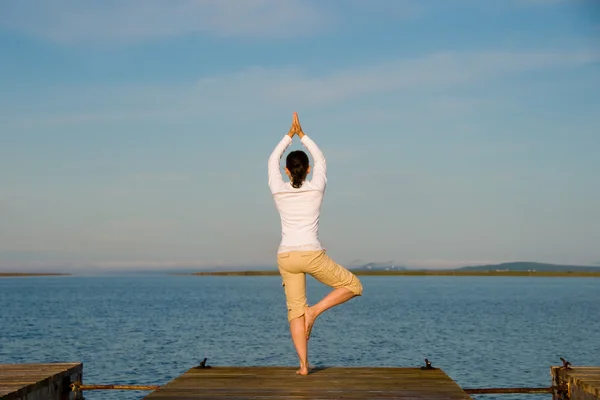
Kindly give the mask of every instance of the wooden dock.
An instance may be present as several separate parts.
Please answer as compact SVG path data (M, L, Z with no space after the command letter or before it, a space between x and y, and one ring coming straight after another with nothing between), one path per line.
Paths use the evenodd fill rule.
M600 367L574 367L562 358L563 366L551 366L552 386L540 388L481 388L461 389L442 369L423 367L419 368L393 367L324 367L313 369L308 376L297 376L294 367L250 367L206 366L206 358L198 367L194 367L165 385L83 385L82 380L83 365L78 363L18 364L0 364L0 400L82 400L84 391L93 390L134 390L153 391L143 399L154 400L178 399L182 400L231 398L236 399L292 399L296 400L309 399L388 399L469 400L469 394L552 393L553 400L600 400Z
M462 400L471 399L454 381L440 369L433 369L381 367L336 367L316 369L307 376L299 376L295 374L296 368L286 367L223 367L199 368L195 367L143 398L149 400L177 399L181 400L204 399L259 399L263 400L274 399L393 399Z
M553 385L562 385L566 386L567 393L570 400L596 400L600 399L600 367L566 367L552 367L551 372L553 379Z
M78 394L72 391L70 385L76 382L81 382L83 366L81 363L52 363L48 364L0 364L0 400L73 400L83 398Z

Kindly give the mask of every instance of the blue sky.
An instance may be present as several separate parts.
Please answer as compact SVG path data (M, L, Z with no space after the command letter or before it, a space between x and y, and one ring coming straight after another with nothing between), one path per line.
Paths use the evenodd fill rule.
M328 157L329 182L321 217L320 236L330 255L343 264L390 261L413 267L440 267L519 260L584 264L600 264L600 20L598 2L581 0L457 0L340 1L295 0L172 0L168 1L4 0L0 4L0 270L43 270L255 266L273 266L280 233L279 219L267 186L266 160L289 127L293 110L298 112L303 126ZM301 148L297 139L289 150Z

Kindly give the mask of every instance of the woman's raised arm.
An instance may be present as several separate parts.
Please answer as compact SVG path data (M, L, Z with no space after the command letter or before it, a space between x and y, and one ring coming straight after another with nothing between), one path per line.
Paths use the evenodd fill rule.
M304 134L301 127L298 133L297 133L301 140L301 142L307 149L311 154L314 161L313 173L311 183L316 186L322 190L324 190L326 186L327 180L327 168L326 159L324 155L320 149L317 145L308 135Z
M288 134L286 134L277 145L272 152L268 160L268 184L272 193L275 193L284 183L281 173L280 161L283 154L287 148L292 142L292 137Z

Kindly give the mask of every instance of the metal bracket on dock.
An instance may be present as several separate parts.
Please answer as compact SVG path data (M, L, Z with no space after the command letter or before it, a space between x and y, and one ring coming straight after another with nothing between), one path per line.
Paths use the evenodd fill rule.
M431 362L426 358L425 359L425 363L426 365L421 367L422 370L434 370L438 368L433 367Z
M210 365L206 365L207 359L208 358L204 358L197 367L193 367L196 369L207 369L212 367Z
M562 357L560 357L560 361L561 360L563 364L563 368L567 369L571 369L570 367L572 364L568 361L566 360Z

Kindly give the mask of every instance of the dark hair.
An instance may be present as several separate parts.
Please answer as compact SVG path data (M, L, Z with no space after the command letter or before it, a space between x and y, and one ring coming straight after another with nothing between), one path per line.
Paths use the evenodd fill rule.
M309 158L305 152L300 150L296 150L289 153L286 159L286 168L290 171L291 177L291 183L294 188L300 188L303 182L306 177L309 164Z

